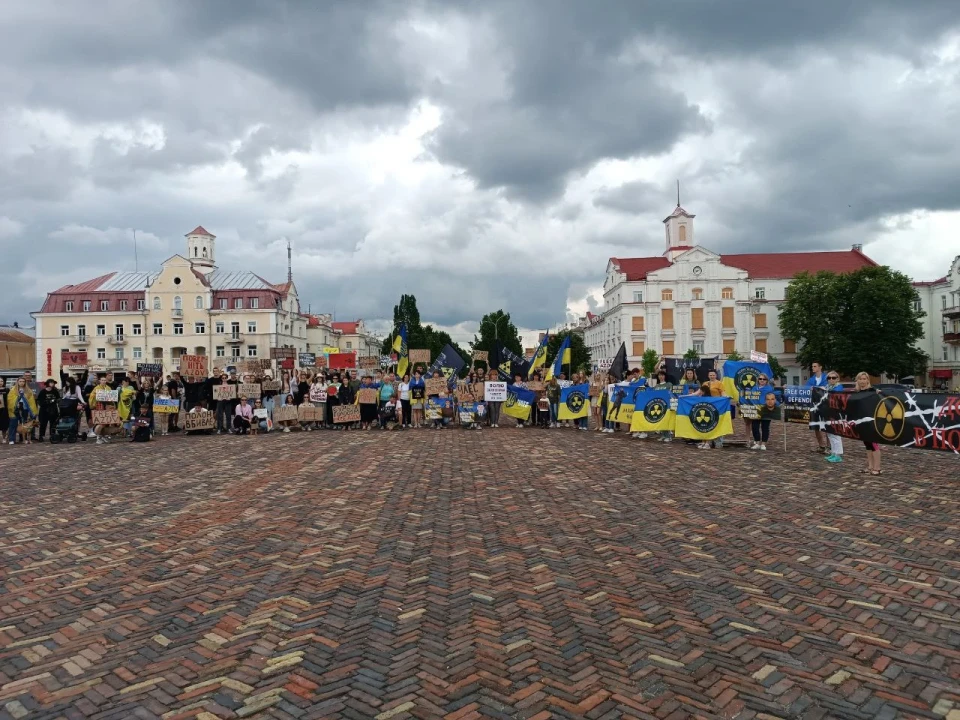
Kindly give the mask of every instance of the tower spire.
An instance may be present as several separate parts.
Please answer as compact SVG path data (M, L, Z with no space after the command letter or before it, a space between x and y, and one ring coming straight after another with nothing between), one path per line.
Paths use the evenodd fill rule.
M680 196L680 182L678 178L677 180L677 207L681 207Z
M288 283L292 282L292 254L291 243L289 239L287 239L288 270L288 275L287 279Z

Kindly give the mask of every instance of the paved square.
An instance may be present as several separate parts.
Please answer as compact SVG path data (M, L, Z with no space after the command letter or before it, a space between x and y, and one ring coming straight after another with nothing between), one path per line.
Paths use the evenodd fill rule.
M943 453L885 450L883 477L862 476L863 449L848 442L848 461L836 468L813 453L809 431L791 426L789 454L776 441L768 452L712 451L567 430L446 431L291 434L257 438L164 438L146 445L2 447L0 453L0 718L579 718L959 718L960 705L960 459Z

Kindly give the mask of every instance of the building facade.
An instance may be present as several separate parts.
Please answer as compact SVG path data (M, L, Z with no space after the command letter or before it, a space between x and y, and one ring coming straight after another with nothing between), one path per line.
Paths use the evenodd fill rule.
M359 320L331 323L333 328L338 334L338 345L341 352L355 352L358 357L380 356L381 352L382 340L366 330L363 319Z
M954 389L960 387L960 255L952 263L946 276L931 282L914 282L918 295L918 308L926 313L922 321L924 325L924 336L919 346L930 358L926 378L916 378L916 384L943 389Z
M270 347L291 347L304 352L307 342L307 316L301 314L296 288L290 277L284 284L272 284L252 272L231 272L217 269L215 262L215 237L200 226L187 235L186 255L173 255L155 272L114 272L49 293L41 310L32 314L36 321L36 371L41 377L56 376L62 351L86 350L91 369L117 373L135 369L139 362L162 362L166 372L177 369L183 354L207 355L209 367L223 367L243 358L270 358Z
M796 342L781 335L777 316L790 279L801 272L815 273L822 270L842 273L877 264L856 247L847 251L719 255L695 243L694 217L679 205L663 222L665 229L665 252L659 257L609 258L604 283L602 312L586 316L584 337L595 364L601 359L614 357L622 342L626 344L629 366L638 368L643 352L651 347L664 357L680 357L693 348L701 357L726 356L735 351L746 357L754 350L776 356L787 371L787 382L802 383L809 373L796 362Z

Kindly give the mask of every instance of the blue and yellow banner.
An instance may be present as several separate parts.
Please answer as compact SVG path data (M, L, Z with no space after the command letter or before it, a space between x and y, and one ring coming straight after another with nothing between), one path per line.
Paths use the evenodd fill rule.
M589 383L574 385L561 389L559 398L558 419L562 421L578 419L588 417L590 408L589 395Z
M571 365L571 343L569 334L563 341L558 351L557 355L546 374L545 380L549 380L555 377L559 377L562 372L562 365Z
M733 433L732 421L730 413L731 401L730 397L714 397L682 396L677 399L677 407L675 425L675 432L677 437L702 441L712 440Z
M442 398L435 396L427 398L425 405L425 419L430 420L438 420L442 419L444 409L452 407L452 399L448 397Z
M634 394L636 390L636 386L626 383L622 383L608 386L608 399L606 419L611 422L624 423L631 423L634 410Z
M676 399L670 391L651 389L644 392L637 392L634 397L635 403L631 424L630 432L665 432L674 430L676 419L676 412L671 409L671 403L677 403Z
M726 361L723 366L723 380L724 392L732 398L734 402L743 405L756 405L763 404L764 389L759 386L759 378L762 374L767 379L766 391L771 391L772 387L769 381L772 376L772 371L769 364L750 361Z
M529 421L532 405L535 400L535 393L515 385L509 385L508 390L507 399L503 407L503 412L521 422Z
M407 334L407 328L405 323L402 323L397 336L394 340L393 349L397 356L397 375L401 378L406 374L409 366L409 358Z
M528 369L527 379L531 379L536 371L546 364L549 339L549 333L545 333L544 336L539 344Z

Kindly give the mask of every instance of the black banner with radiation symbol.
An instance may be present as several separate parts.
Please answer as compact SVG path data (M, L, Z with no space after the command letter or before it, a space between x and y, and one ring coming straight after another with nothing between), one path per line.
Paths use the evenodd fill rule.
M950 451L960 455L960 396L941 394L890 391L830 392L823 388L812 388L812 407L810 413L810 427L866 442L932 450Z

